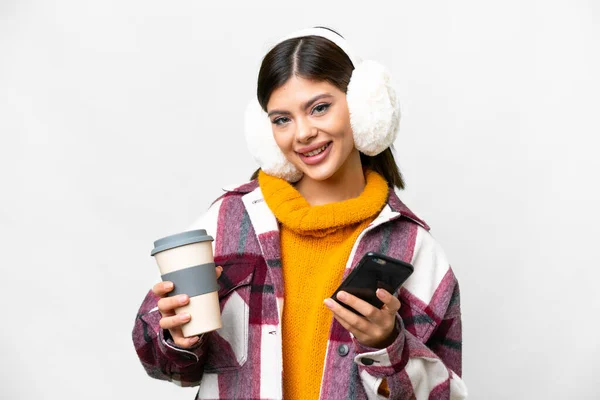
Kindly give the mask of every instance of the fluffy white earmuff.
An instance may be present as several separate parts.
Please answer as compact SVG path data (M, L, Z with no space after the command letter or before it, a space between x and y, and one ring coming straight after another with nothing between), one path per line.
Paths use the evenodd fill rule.
M390 75L386 68L378 62L367 60L363 61L353 50L344 38L325 28L309 28L294 33L279 40L277 44L292 38L311 36L320 36L333 42L347 54L355 68L352 72L346 95L355 146L360 152L370 156L377 155L392 145L398 133L400 117L400 109L396 93L392 85ZM302 178L302 172L289 162L276 144L268 116L260 106L257 99L253 98L247 107L245 117L245 134L249 150L263 171L271 175L285 179L290 182L295 182Z
M278 146L274 138L271 126L271 122L266 112L264 112L256 98L255 98L248 104L245 115L245 131L248 148L254 159L265 173L282 178L290 182L296 182L300 180L303 174L288 160Z
M355 147L361 152L370 156L374 156L382 152L393 144L398 132L400 119L400 111L396 93L391 84L390 75L384 66L377 62L366 59L353 70L346 96L350 115L350 121L353 132Z

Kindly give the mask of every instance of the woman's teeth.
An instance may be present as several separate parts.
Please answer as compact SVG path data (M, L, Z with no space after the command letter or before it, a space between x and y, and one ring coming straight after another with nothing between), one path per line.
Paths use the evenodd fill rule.
M307 157L311 157L319 154L323 151L328 147L329 143L319 148L308 153L303 153L303 155Z

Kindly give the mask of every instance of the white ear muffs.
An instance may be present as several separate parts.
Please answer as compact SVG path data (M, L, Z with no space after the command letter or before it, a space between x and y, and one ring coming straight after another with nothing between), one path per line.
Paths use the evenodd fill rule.
M400 119L400 111L396 93L391 84L391 78L385 67L379 63L369 60L365 60L354 69L348 86L346 95L355 145L359 151L369 156L374 156L382 152L392 145L397 136Z
M282 39L277 43L293 38L308 36L320 36L332 41L348 55L354 66L346 95L355 146L360 152L370 156L378 155L392 145L397 136L400 118L400 111L396 93L391 84L391 78L386 68L378 62L368 60L362 61L353 51L346 41L334 32L324 28L311 28L299 31ZM271 175L285 179L290 182L295 182L301 179L302 173L290 162L285 157L275 142L269 118L259 105L258 101L255 97L247 107L245 117L245 134L249 150L263 171Z

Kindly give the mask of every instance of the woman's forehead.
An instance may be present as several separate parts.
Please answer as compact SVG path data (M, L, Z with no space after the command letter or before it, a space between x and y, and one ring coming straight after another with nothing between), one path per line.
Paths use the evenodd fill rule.
M343 94L336 86L326 81L321 81L311 80L295 76L293 76L283 85L272 92L267 105L268 111L272 109L301 107L308 100L322 94L328 94L332 96Z

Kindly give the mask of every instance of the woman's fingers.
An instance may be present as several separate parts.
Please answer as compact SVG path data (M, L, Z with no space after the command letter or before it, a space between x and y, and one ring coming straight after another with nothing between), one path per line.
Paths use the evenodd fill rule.
M191 347L195 344L197 344L200 338L199 336L194 336L187 338L183 337L183 335L181 331L181 329L173 329L175 330L170 330L171 335L173 339L173 341L178 347L187 348Z
M173 282L166 281L156 283L151 290L157 296L161 298L157 301L157 305L162 317L159 322L159 326L163 329L168 329L176 345L183 348L187 348L192 346L198 342L199 336L194 336L189 338L185 338L180 327L188 322L192 319L189 313L181 313L176 315L175 310L189 303L189 296L185 294L169 297L166 295L174 289ZM216 266L215 269L217 280L221 275L223 271L222 266Z
M160 319L159 324L161 328L166 329L172 330L174 328L178 328L182 325L190 321L191 317L188 313L184 313L176 315L168 316L164 316Z
M358 339L362 334L362 332L358 330L352 325L348 322L336 314L334 313L333 315L336 320L348 331L352 333L352 335Z
M337 295L338 300L346 304L356 310L366 318L374 322L378 322L381 318L381 311L369 303L351 294L344 291L340 291Z
M401 305L400 301L394 296L383 289L377 289L377 297L384 303L381 309L377 308L365 301L353 295L343 291L338 292L337 299L341 302L348 305L363 316L356 314L337 303L332 299L325 299L324 303L333 313L335 319L346 329L351 332L358 341L363 344L371 347L384 348L398 335L395 333L396 314Z
M401 304L398 298L394 296L384 289L379 288L376 292L377 297L384 303L382 310L387 312L390 314L394 315L398 312L401 307Z
M324 304L331 310L336 318L344 327L356 335L367 331L369 327L368 321L363 317L345 308L333 300L329 298L324 300ZM351 326L351 329L347 328Z
M385 290L380 288L376 292L377 297L384 303L380 310L369 303L351 294L343 291L338 292L337 297L339 300L356 310L368 319L376 323L380 323L389 319L389 315L395 316L401 306L400 300Z
M156 296L163 297L168 293L173 290L173 283L169 281L165 281L163 282L159 282L154 285L152 289L152 291Z
M184 294L171 297L164 297L158 300L157 305L159 310L163 316L170 316L175 314L175 309L183 306L189 303L189 297Z

